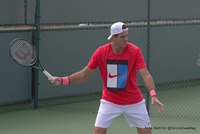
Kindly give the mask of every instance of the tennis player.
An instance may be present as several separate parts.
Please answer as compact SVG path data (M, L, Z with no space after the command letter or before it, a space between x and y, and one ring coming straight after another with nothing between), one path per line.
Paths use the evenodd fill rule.
M108 128L112 123L115 118L120 115L124 115L130 127L136 127L139 134L151 134L151 126L147 110L146 111L145 101L138 86L137 79L137 70L138 70L143 79L145 85L150 92L152 104L156 104L159 112L164 111L164 105L157 99L156 92L154 82L150 74L147 69L141 50L136 46L128 42L128 28L124 23L120 22L116 22L111 26L110 31L111 35L107 38L112 40L112 42L100 47L95 51L86 67L80 71L66 77L54 77L54 80L49 81L54 85L72 84L84 82L93 72L98 66L100 71L103 82L103 87L102 98L100 102L100 105L96 119L95 126L93 134L106 134Z

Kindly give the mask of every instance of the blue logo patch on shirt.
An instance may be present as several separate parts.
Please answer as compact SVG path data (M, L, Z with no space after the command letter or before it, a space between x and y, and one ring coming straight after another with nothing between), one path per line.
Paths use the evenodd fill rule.
M107 85L106 85L108 90L113 91L127 90L126 89L126 84L128 73L128 60L109 60L108 58L107 63Z

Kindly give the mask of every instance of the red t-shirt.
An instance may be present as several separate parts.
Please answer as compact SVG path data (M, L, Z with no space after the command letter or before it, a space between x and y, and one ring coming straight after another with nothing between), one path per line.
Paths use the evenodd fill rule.
M115 54L112 50L111 45L111 43L105 45L98 48L92 56L87 66L91 69L95 69L99 67L100 72L103 82L103 88L102 99L119 105L128 105L137 103L143 100L143 97L139 88L137 81L137 70L144 68L146 66L141 50L136 46L130 43L127 43L125 48L123 52L119 54Z

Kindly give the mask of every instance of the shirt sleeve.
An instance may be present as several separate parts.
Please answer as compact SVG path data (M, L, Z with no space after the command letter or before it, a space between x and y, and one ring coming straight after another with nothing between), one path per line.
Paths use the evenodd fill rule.
M146 64L141 51L139 48L136 56L136 62L137 70L139 70L146 67Z
M97 58L99 53L99 49L97 49L92 56L87 66L91 69L93 69L93 70L97 68L98 66L98 62Z

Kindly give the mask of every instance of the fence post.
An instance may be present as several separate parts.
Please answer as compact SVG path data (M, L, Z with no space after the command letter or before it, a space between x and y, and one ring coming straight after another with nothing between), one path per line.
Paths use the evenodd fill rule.
M150 72L150 2L151 4L150 0L148 0L147 5L147 68ZM148 89L146 93L146 97L147 101L146 99L146 105L149 116L150 115L149 100L150 98L148 97L150 96L149 93Z
M35 45L38 50L38 57L39 55L39 51L40 35L40 0L36 0L36 9L35 13L36 12L35 16L35 20L36 34L35 32L36 36L35 41ZM39 73L37 69L35 69L35 89L34 104L34 108L37 109L38 107L38 93L39 77ZM38 64L35 65L38 66Z

